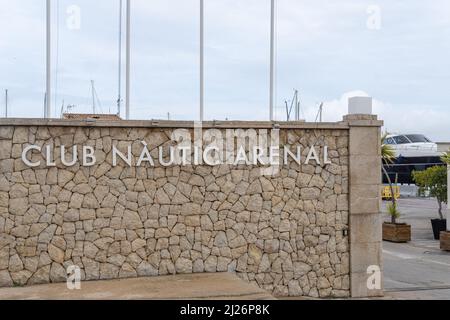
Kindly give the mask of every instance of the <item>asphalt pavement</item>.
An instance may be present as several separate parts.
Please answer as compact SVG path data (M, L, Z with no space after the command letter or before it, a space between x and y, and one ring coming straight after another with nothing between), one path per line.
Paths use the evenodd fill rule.
M398 205L402 215L400 222L404 222L412 225L412 242L405 244L400 244L387 242L383 242L384 269L384 283L386 296L396 299L412 299L427 300L431 299L446 300L450 300L450 252L441 251L439 247L439 241L434 240L430 220L438 217L437 209L438 207L435 199L412 198L399 199ZM384 220L389 221L389 217L386 215Z

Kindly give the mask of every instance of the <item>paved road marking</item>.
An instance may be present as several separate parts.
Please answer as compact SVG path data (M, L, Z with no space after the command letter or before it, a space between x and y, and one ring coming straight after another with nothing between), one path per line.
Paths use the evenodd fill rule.
M446 266L450 266L450 264L434 260L429 259L425 259L419 256L408 255L406 254L398 253L383 249L383 253L399 258L403 260L419 260L425 262L429 262L434 263L440 265Z
M392 288L386 289L383 291L388 292L400 292L419 291L424 291L443 290L450 290L450 286L448 285L444 286L440 286L428 287L418 287L398 288Z
M438 261L426 259L421 259L419 260L430 262L441 265L446 266L450 266L450 264Z
M392 256L397 257L404 260L418 259L418 257L416 256L408 255L406 254L398 253L383 249L383 253L388 254Z

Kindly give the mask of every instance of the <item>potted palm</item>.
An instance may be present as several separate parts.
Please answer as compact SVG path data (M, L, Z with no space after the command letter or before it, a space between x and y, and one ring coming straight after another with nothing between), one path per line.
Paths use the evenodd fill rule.
M450 251L450 228L446 228L448 229L440 233L440 245L441 249L446 251ZM450 150L444 154L441 160L445 163L446 163L448 167L446 168L450 168ZM447 189L448 187L448 182L449 177L447 177ZM447 176L448 174L448 169L447 171ZM448 203L448 198L447 201Z
M383 240L388 241L401 243L404 242L409 242L411 239L411 226L405 223L398 223L398 219L400 218L400 212L398 209L397 201L395 197L394 189L392 181L384 165L388 165L392 164L395 158L395 151L391 146L384 143L387 135L386 133L382 138L381 147L381 154L383 163L382 168L384 176L385 175L388 182L391 193L391 203L387 207L388 213L391 218L391 222L384 222L382 228Z
M447 203L447 170L446 166L436 166L426 169L428 170L417 172L418 171L413 172L413 179L419 187L423 190L429 190L431 197L435 197L438 203L438 209L439 219L432 219L431 222L433 230L434 238L438 241L440 238L440 232L447 231L446 224L446 220L444 216L443 211L444 203Z

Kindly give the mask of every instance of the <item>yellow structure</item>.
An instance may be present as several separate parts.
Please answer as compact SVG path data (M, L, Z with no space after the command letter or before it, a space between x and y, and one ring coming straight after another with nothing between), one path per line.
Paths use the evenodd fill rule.
M382 193L382 198L388 200L388 199L392 199L391 189L390 186L383 186ZM393 188L395 198L397 201L400 197L400 186L395 186L391 187Z

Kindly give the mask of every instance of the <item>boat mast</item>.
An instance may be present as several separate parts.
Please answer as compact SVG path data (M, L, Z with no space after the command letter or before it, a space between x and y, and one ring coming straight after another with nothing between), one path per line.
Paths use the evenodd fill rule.
M300 120L300 108L298 96L298 90L294 90L295 93L294 94L295 111L295 120L298 121Z
M319 109L320 117L320 122L324 121L323 120L323 101L320 105Z
M60 116L61 120L64 116L64 101L63 99L61 109Z

